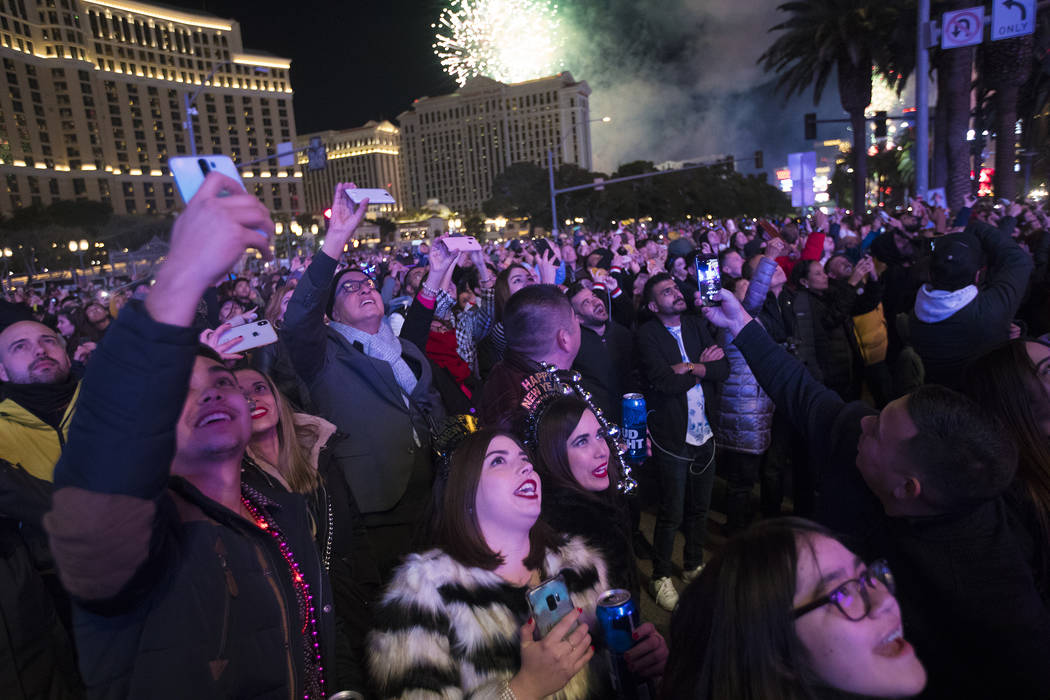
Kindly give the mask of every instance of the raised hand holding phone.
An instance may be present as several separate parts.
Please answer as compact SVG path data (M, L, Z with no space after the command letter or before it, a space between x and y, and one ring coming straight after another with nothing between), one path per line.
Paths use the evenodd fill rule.
M335 260L339 260L348 241L352 238L354 233L364 219L370 201L366 197L355 207L345 192L356 187L353 183L337 183L333 196L332 213L322 250L327 255Z
M266 261L273 258L271 243L274 227L269 211L257 198L241 189L236 181L217 172L210 172L173 226L168 257L156 275L156 281L146 302L147 309L155 320L177 326L189 326L193 321L199 299L207 288L217 283L235 264L246 249L257 249Z

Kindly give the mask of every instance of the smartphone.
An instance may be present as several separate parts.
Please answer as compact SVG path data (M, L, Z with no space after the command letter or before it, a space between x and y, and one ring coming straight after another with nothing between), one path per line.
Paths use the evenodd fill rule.
M170 158L168 163L183 201L188 203L199 189L208 173L213 171L217 171L237 181L245 189L240 174L230 157L218 154L192 156L178 156Z
M480 251L483 249L474 236L451 236L446 238L442 239L447 250L452 253L461 252L471 252Z
M720 304L719 292L722 286L718 257L714 256L696 257L696 264L697 280L703 306L715 306Z
M888 222L890 218L886 211L882 209L878 209L877 214L884 222Z
M219 345L239 337L243 339L236 345L225 352L236 353L270 344L277 341L277 335L273 328L267 320L260 320L230 328L219 339Z
M394 198L384 189L353 188L345 190L348 197L354 204L358 204L366 198L369 200L369 205L384 204L392 204L396 203Z
M558 622L574 609L575 605L569 595L564 577L559 575L540 584L527 592L526 596L540 636L545 637Z
M551 251L552 249L550 242L544 238L539 238L534 241L534 243L537 255L541 257L548 251Z

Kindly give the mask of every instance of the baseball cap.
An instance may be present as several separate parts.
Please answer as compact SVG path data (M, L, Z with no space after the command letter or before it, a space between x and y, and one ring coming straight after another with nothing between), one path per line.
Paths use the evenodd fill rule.
M943 236L935 240L930 267L930 283L933 288L951 291L960 289L974 283L976 275L981 266L982 252L979 240L974 235L967 232L962 232Z

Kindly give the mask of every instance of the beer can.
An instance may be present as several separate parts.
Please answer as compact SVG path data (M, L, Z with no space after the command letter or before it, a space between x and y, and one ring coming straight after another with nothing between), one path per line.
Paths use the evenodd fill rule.
M647 410L644 396L639 393L628 393L623 396L622 403L622 438L626 441L627 447L626 458L633 464L639 464L646 459L647 453L646 443L647 431Z
M621 654L632 648L635 642L633 635L638 623L638 614L637 607L629 591L622 589L612 589L602 594L598 599L596 614L606 647L614 653Z

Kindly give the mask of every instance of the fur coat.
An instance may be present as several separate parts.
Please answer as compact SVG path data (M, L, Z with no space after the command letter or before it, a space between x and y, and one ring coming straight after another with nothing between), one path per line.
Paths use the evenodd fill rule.
M411 554L395 573L376 615L375 626L368 643L368 664L374 686L380 698L459 698L498 699L502 682L513 677L520 668L520 628L531 615L526 598L526 588L509 584L492 571L462 565L438 548L421 554ZM541 573L543 580L562 573L574 603L584 611L582 618L594 633L597 598L608 588L607 567L598 553L576 536L557 549L547 551ZM560 700L578 700L606 697L608 671L602 654L595 654L590 664L573 677L565 688L550 697Z

